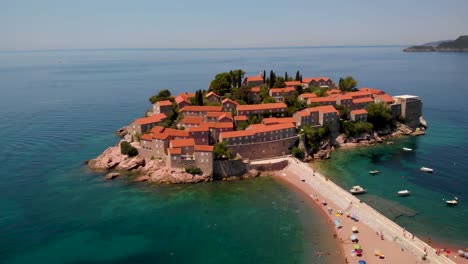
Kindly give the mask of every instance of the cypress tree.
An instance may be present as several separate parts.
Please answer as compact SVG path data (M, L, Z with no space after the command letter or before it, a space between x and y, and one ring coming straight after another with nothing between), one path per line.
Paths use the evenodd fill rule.
M263 70L263 83L266 83L267 75L266 77L266 72L267 71Z
M300 72L298 71L296 72L295 81L300 81Z
M285 81L289 81L289 77L287 72L285 72Z

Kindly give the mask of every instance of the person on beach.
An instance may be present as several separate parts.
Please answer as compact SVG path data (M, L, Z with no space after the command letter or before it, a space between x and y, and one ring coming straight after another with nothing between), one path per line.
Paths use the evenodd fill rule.
M384 237L382 233L381 236L381 240L384 240Z
M415 238L414 234L412 234L412 240L416 239Z

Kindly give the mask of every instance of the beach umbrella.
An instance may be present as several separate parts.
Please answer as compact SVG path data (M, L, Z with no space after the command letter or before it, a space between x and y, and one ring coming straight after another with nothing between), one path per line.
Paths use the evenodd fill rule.
M361 249L361 245L360 244L356 244L353 246L355 250L356 248L357 250Z
M353 241L358 239L357 235L354 234L350 236L350 239Z
M353 233L354 231L354 233L358 231L358 228L355 226L354 225L351 229Z

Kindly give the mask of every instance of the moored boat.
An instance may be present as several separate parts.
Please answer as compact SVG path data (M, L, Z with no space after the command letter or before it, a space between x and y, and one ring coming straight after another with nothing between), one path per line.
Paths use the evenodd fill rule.
M408 190L400 190L402 191L398 191L397 194L400 196L406 196L410 195L410 191Z
M424 172L427 172L432 173L434 170L431 168L425 167L421 167L420 170Z
M448 206L453 206L458 204L458 198L456 197L455 196L453 200L447 200L446 203Z
M377 170L373 170L369 171L369 173L375 175L373 174L377 174L380 172Z
M350 193L355 194L362 194L366 192L366 190L360 186L358 185L359 186L354 186L350 189Z
M402 149L405 151L411 151L414 149L403 147Z

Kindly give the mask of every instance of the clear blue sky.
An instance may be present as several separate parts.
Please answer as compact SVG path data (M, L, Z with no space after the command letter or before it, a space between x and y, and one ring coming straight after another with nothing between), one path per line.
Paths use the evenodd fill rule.
M170 0L166 1L150 0L0 0L0 50L92 48L177 48L244 47L309 46L336 45L369 45L418 44L435 40L453 39L462 34L468 34L468 1L464 0L393 0L389 1L373 0L283 0L279 1L251 0L224 1L220 0Z

